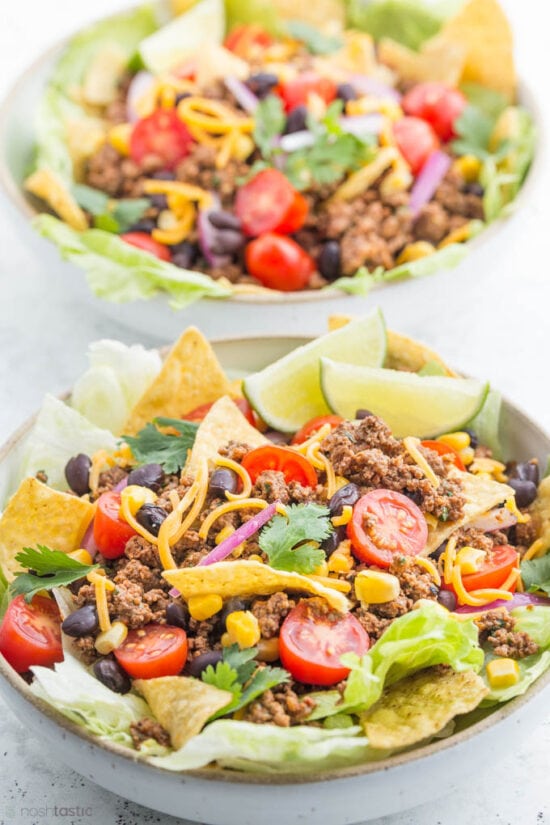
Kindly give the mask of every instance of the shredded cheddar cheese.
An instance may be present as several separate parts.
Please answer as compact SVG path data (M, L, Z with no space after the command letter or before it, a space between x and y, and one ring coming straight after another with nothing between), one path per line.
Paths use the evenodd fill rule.
M331 519L331 522L334 527L342 526L348 524L351 519L353 512L353 508L349 505L345 505L340 516L336 516Z
M192 131L196 128L203 131L209 136L216 136L225 135L234 130L252 133L254 126L254 118L239 117L230 107L219 101L197 96L190 96L181 100L177 107L178 115L181 119Z
M325 586L336 590L343 593L348 593L351 589L351 584L348 582L328 576L316 575L311 574L307 577L316 581Z
M182 516L186 509L190 507L197 494L199 486L196 481L187 491L181 500L175 501L177 494L174 490L175 497L171 496L170 498L173 508L173 510L162 523L160 527L157 541L160 560L164 569L174 569L176 565L171 552L170 543L173 534L181 522Z
M515 497L511 497L505 502L505 506L512 514L516 516L518 524L528 523L530 520L530 516L526 513L522 513L517 506L516 502Z
M521 560L525 561L530 560L533 558L537 558L545 554L547 549L547 543L542 540L544 539L538 538L531 544Z
M306 455L311 446L320 444L331 431L331 427L329 423L322 425L322 427L306 440L301 443L292 445L292 448L301 454Z
M413 561L419 566L426 570L431 575L434 580L435 584L439 587L441 584L441 577L437 568L433 561L426 557L416 556Z
M439 479L426 459L420 452L418 448L420 444L420 440L411 436L403 438L403 445L415 463L417 464L433 487L437 489L440 483Z
M109 630L111 625L107 601L107 590L114 591L115 587L114 583L106 577L104 570L93 570L87 576L87 580L94 586L99 625L102 632Z
M115 459L105 450L99 450L92 456L91 461L92 463L89 475L89 484L90 490L94 493L96 492L99 484L99 477L105 467L113 467L115 464Z
M456 547L457 541L455 536L452 536L448 541L446 548L443 554L444 560L444 565L443 576L445 584L449 584L452 582L453 572L456 556Z

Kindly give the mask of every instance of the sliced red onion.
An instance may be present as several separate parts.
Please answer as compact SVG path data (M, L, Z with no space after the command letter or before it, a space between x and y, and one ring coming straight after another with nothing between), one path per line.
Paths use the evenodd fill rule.
M95 542L93 534L94 524L94 520L93 518L86 530L80 545L81 548L87 550L92 558L93 559L98 551L98 548Z
M409 203L409 207L414 216L418 215L422 207L429 202L446 174L452 163L451 158L445 153L439 150L435 150L428 158L424 164L415 181L412 188Z
M146 95L155 81L154 77L150 72L144 71L139 71L134 77L130 83L128 89L126 102L127 116L129 122L133 123L140 119L138 108L139 101Z
M113 492L120 492L127 487L128 483L128 477L126 476L120 481L119 481L113 489Z
M381 114L377 113L368 114L353 116L344 116L340 118L339 122L344 131L359 137L369 134L379 134L383 127L383 118Z
M198 213L197 224L199 239L199 244L202 252L209 265L213 267L220 267L227 266L231 261L231 255L226 255L216 254L213 250L215 244L218 231L212 224L209 219L210 212L220 210L220 201L216 195L212 195L212 203L210 207L206 209L200 209Z
M176 598L180 596L180 591L176 588L174 587L169 590L169 594L172 598Z
M478 607L467 605L460 606L453 611L458 614L472 614L494 610L500 608L504 608L510 611L518 607L530 605L539 606L550 606L550 598L530 593L515 593L511 600L500 599Z
M244 111L251 114L254 113L259 103L259 99L249 88L246 84L232 76L224 78L224 83L226 87L235 98Z
M517 522L517 517L505 507L500 508L496 508L484 515L479 517L467 525L470 528L477 529L486 532L491 532L499 530L504 530L516 524Z
M360 93L366 95L372 95L376 97L389 99L396 103L401 102L401 95L397 90L377 79L366 75L358 74L354 74L350 76L349 81L354 88Z
M206 566L223 560L233 552L242 542L251 537L275 515L277 506L280 502L276 502L269 505L254 516L240 527L226 539L199 561L198 566Z

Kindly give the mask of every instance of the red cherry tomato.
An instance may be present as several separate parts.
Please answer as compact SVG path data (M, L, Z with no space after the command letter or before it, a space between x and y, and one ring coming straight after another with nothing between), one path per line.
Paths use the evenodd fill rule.
M434 440L423 440L421 443L423 447L431 449L439 455L451 457L454 464L461 471L465 472L466 468L457 450L450 446L441 442Z
M298 482L305 487L315 487L318 482L316 471L307 459L291 448L272 445L266 445L255 449L245 455L241 463L249 474L253 483L263 471L269 470L283 472L286 484L292 481Z
M279 641L280 657L283 665L297 681L308 684L321 685L333 685L346 678L350 670L339 662L344 653L353 652L360 656L366 653L370 643L369 636L354 616L349 613L342 616L319 613L315 601L302 600L286 617L281 627Z
M182 416L183 420L196 422L200 422L204 419L215 402L211 402L199 406L188 412ZM256 422L255 415L248 401L244 398L233 398L232 400L252 426L256 426Z
M337 86L333 81L326 77L322 77L312 71L306 71L285 83L281 83L276 89L283 101L287 112L291 111L299 105L307 105L309 96L314 94L321 98L325 103L329 104L336 98L337 92Z
M415 175L420 171L430 154L438 148L439 144L438 138L431 126L423 120L413 117L404 117L394 123L393 129L396 142L399 150Z
M139 630L131 630L122 645L113 651L118 662L131 677L146 679L178 675L184 667L187 657L188 646L186 632L178 627L167 625L161 625L152 623Z
M193 139L186 126L179 118L174 109L158 109L150 115L136 122L130 138L130 156L139 165L147 155L154 155L160 158L167 169L174 169L180 161L188 155L191 149Z
M250 236L257 236L267 232L275 231L283 234L297 231L304 224L308 210L308 204L304 197L294 189L286 177L276 169L266 169L261 171L239 189L236 196L235 205L236 216L240 219L243 231Z
M246 58L249 54L251 50L264 49L272 45L274 41L270 34L257 24L242 24L234 27L225 38L224 44L225 48L242 57Z
M517 567L519 556L518 552L512 547L508 545L495 546L492 551L487 555L486 559L478 572L471 574L462 575L462 580L466 590L470 591L479 589L492 588L498 589L505 581L514 567Z
M248 244L245 251L245 261L248 272L266 287L283 291L293 291L305 288L316 268L315 261L302 247L290 238L272 233L266 233Z
M465 96L459 90L439 82L425 82L414 86L405 94L402 100L402 107L406 114L423 120L430 124L441 140L447 141L455 136L454 125L457 119L462 113L467 103Z
M312 419L303 426L294 436L291 443L294 444L300 444L304 442L325 425L330 424L331 430L337 428L344 420L341 416L335 415L327 415L323 416L318 416Z
M121 496L119 492L109 491L99 496L93 527L93 535L96 545L103 556L108 559L114 559L123 555L127 541L137 534L134 530L120 515Z
M35 595L30 603L25 602L24 597L20 595L10 602L0 626L0 652L17 672L22 673L28 671L31 666L40 665L48 667L64 659L61 641L61 619L58 607L53 599Z
M149 253L162 260L169 262L171 259L171 254L168 247L156 241L148 233L136 231L125 233L120 236L122 240L131 245Z
M389 567L395 555L417 555L424 549L427 540L428 530L426 521L421 511L414 502L401 493L383 489L370 491L360 498L354 506L352 518L348 524L347 533L352 545L352 552L359 561L385 568Z

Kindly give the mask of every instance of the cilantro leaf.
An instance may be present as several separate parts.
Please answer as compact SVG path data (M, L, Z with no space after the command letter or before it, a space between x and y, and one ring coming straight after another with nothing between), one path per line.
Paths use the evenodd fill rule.
M253 134L253 138L261 153L265 159L269 159L276 148L275 143L275 139L283 132L286 122L286 118L282 102L279 96L270 94L260 101L255 111L254 116L255 124Z
M242 691L242 686L238 679L238 675L235 669L226 661L218 661L215 668L211 665L208 665L201 674L202 681L223 690L233 693L236 699L240 698Z
M287 516L276 515L262 531L259 538L259 546L268 556L270 565L274 568L306 574L311 573L325 560L325 554L316 544L329 536L332 531L328 508L317 504L304 504L290 505L287 509Z
M151 204L148 198L123 199L117 200L111 199L101 191L83 184L73 184L72 193L79 205L93 216L93 227L114 233L126 232L129 227L140 219Z
M0 568L0 622L3 617L6 611L9 601L9 587L8 582L1 567Z
M468 104L453 126L458 137L452 143L453 151L460 155L469 154L484 160L490 155L489 148L489 142L495 123L495 118L490 116L477 107Z
M84 577L91 571L97 568L99 564L86 565L81 563L62 552L51 549L43 545L37 545L37 548L26 547L15 556L16 560L21 566L33 571L19 573L10 586L10 590L13 595L24 595L26 601L30 602L35 594L42 590L48 590L63 585L67 585Z
M521 575L526 589L531 592L541 590L550 595L550 554L538 558L521 562Z
M343 46L343 41L340 37L326 35L314 27L307 23L299 20L292 20L287 23L287 29L290 35L303 43L310 53L321 55L333 53Z
M74 184L72 187L72 193L79 206L95 216L104 214L108 211L109 197L103 192L83 184Z
M170 418L160 417L148 424L134 436L123 435L121 439L128 444L138 464L159 463L167 473L175 473L183 467L186 461L188 452L193 446L199 424ZM179 432L179 436L162 432L159 427L175 429Z

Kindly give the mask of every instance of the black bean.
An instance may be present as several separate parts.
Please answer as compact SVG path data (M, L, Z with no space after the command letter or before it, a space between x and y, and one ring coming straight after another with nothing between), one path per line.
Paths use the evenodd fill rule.
M224 629L225 629L227 617L233 612L242 611L246 611L248 607L248 603L237 597L232 597L224 605L223 609L219 615L220 621Z
M517 479L525 481L529 481L538 486L540 479L540 471L538 462L534 461L530 461L528 462L517 462L510 466L509 477L513 479Z
M215 233L211 247L213 253L218 255L233 254L239 251L243 247L245 239L242 233L234 230L224 229L226 230L219 230Z
M482 185L476 182L466 184L463 189L465 193L474 195L478 197L483 197L485 191Z
M274 74L266 72L260 72L250 76L246 82L248 87L255 95L261 99L267 96L278 83L278 77Z
M344 506L353 506L361 496L360 488L355 483L348 483L336 491L329 501L328 504L331 518L342 514Z
M172 254L171 262L175 265L181 268L186 269L190 268L193 264L197 256L198 251L195 245L189 242L185 241L177 245L171 246Z
M298 105L289 114L286 121L284 132L284 134L288 134L305 130L307 127L307 119L308 111L306 105Z
M447 546L447 542L445 541L431 554L430 558L435 562L437 562L441 556L445 551Z
M324 551L327 558L331 556L333 552L337 549L341 542L345 540L347 536L347 530L345 525L340 525L339 527L335 528L331 534L321 543L320 547Z
M153 173L149 176L157 180L170 181L175 180L176 176L174 172L167 170L159 170Z
M166 618L167 624L187 630L189 623L189 613L185 605L180 602L174 601L169 604L166 609Z
M358 95L356 90L351 83L340 83L337 88L337 97L345 103L357 99Z
M508 481L509 486L515 491L515 499L519 508L524 508L530 505L535 499L537 495L537 486L532 481L516 478L510 478Z
M162 194L154 194L149 196L152 206L160 211L166 210L168 208L168 204L166 195Z
M360 409L356 410L355 415L355 419L358 420L363 420L370 417L374 415L372 412L367 409Z
M176 95L176 97L175 102L176 106L183 100L191 96L191 92L182 92Z
M423 496L421 492L417 490L412 491L405 489L401 492L405 495L418 506L420 507L423 501Z
M135 485L149 488L155 492L159 491L164 483L165 479L165 474L161 465L156 463L149 463L136 468L129 473L127 480L128 486Z
M130 232L143 232L149 234L156 228L156 221L151 218L143 218L138 221L130 226L127 231Z
M446 590L440 590L438 595L437 600L440 604L446 608L451 611L455 610L457 606L457 599L455 595L452 591Z
M211 474L209 485L209 493L214 496L220 498L225 499L225 492L236 493L238 488L238 477L235 472L228 468L218 468Z
M328 280L334 280L340 276L341 272L341 254L339 242L331 240L324 243L319 256L318 263L319 270L322 276Z
M65 467L65 477L70 489L79 496L84 495L90 491L89 480L89 476L92 464L91 459L86 455L81 453L69 459Z
M200 678L203 671L210 665L215 668L218 662L222 661L223 657L223 654L221 650L211 650L201 654L189 662L186 669L186 673L196 678Z
M62 623L61 628L64 633L70 637L79 638L95 633L98 629L99 625L96 607L92 605L86 605L67 616Z
M231 229L239 232L241 228L241 222L237 217L230 212L222 210L217 210L209 212L208 217L211 224L218 229Z
M264 436L269 439L272 443L277 444L285 445L290 443L291 437L290 435L276 430L268 430L264 432Z
M470 437L470 446L474 449L479 445L479 441L477 436L475 432L470 428L464 428L464 430L463 431L467 433Z
M110 655L99 660L94 664L93 669L94 673L98 680L111 690L117 693L124 694L130 691L131 687L131 682L129 676L118 663L114 656Z
M168 515L164 509L158 505L147 503L139 508L136 513L136 520L154 536L158 536L161 525Z

